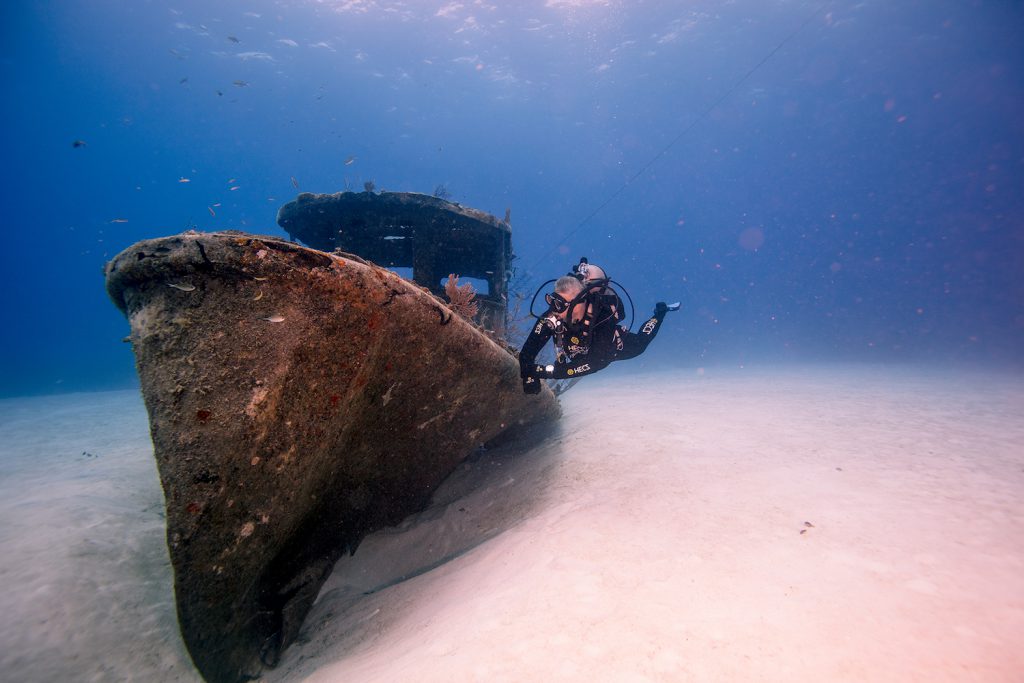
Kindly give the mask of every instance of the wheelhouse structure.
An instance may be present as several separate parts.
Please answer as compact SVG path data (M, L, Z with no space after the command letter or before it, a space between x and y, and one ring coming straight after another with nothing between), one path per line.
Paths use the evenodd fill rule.
M450 274L474 280L478 310L476 322L491 333L503 338L506 332L508 284L511 273L511 230L508 220L500 220L490 214L433 196L415 193L366 191L329 194L302 193L279 209L277 222L293 238L317 250L347 252L385 267L411 269L412 280L436 295L444 298L444 283Z

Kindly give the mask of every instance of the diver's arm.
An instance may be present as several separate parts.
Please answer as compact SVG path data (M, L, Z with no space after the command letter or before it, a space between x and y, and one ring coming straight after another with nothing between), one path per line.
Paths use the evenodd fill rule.
M544 367L535 364L536 358L553 334L553 325L546 318L542 318L537 321L519 353L520 373L523 385L523 389L526 394L539 394L541 390L540 377L544 376Z
M537 356L551 337L553 332L553 327L546 318L542 318L537 321L519 353L520 376L524 378L537 375L539 366L535 365Z
M541 376L546 378L561 379L580 377L592 374L607 367L612 361L614 357L604 358L592 355L580 357L575 361L568 363L558 363L552 366L545 367L545 373Z

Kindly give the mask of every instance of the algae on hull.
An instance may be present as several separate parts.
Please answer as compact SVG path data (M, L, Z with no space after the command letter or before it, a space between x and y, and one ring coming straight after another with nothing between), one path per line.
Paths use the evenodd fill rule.
M198 670L210 681L241 681L274 664L293 639L335 561L368 534L423 508L440 482L476 447L520 427L558 417L558 402L548 389L540 397L523 395L515 358L429 293L390 272L344 254L327 254L279 239L232 232L205 234L191 232L138 243L116 256L106 268L108 293L132 324L131 336L167 508L167 531L181 632ZM188 283L191 291L166 285Z

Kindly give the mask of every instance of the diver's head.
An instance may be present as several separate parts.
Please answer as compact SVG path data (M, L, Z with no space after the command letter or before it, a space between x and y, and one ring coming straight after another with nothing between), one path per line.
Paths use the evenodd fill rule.
M556 281L554 289L555 293L566 296L570 299L576 297L583 291L584 287L582 283L576 278L572 276L563 276Z
M579 321L585 311L585 303L581 295L585 289L584 285L574 276L565 276L558 279L555 284L554 293L545 295L545 299L554 314L562 320L566 319L571 309L573 321Z

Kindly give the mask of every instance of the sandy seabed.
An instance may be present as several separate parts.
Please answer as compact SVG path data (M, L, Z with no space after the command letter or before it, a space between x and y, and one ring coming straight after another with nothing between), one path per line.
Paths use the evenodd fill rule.
M472 457L439 489L429 510L367 538L353 557L340 561L307 619L301 637L265 681L928 681L1022 681L1024 665L1024 376L901 367L801 366L753 370L683 371L665 376L610 372L583 381L563 398L565 415L556 434L538 446L490 449ZM15 681L199 681L177 632L171 574L164 541L162 499L141 399L135 391L0 400L0 679Z

